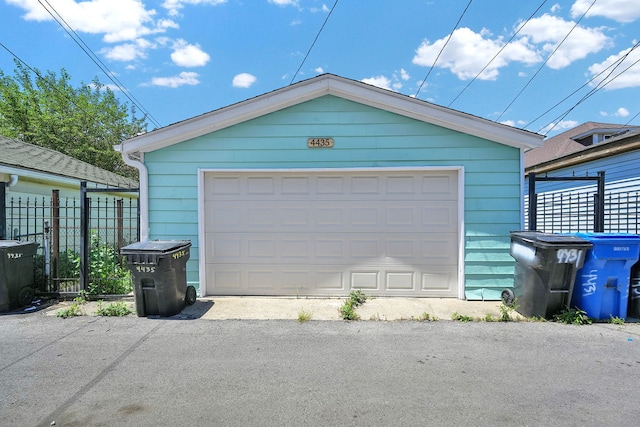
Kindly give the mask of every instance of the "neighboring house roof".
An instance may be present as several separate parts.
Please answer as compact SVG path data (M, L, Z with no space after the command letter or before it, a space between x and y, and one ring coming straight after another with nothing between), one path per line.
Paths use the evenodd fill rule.
M537 147L541 144L543 136L535 133L505 125L468 114L433 104L395 92L331 74L324 74L218 110L217 110L132 138L115 147L119 151L131 154L149 152L200 136L295 105L327 95L331 95L457 131L514 147L527 149Z
M525 173L533 172L536 173L542 173L591 161L631 151L640 149L640 127L624 126L625 129L621 131L602 142L587 146L576 143L582 147L579 150L570 152L556 158L530 165L525 167ZM526 152L525 158L530 153ZM575 135L582 135L582 133L578 133Z
M110 187L127 188L137 188L138 182L71 157L56 151L20 141L0 136L0 168L3 166L28 171L32 171L60 177L75 179L105 185Z
M634 126L593 122L586 122L576 127L559 134L546 140L540 147L530 150L525 153L525 170L530 168L585 150L593 146L591 144L586 145L577 141L592 134L611 135L629 130L635 129ZM606 142L610 142L609 138ZM596 145L603 145L601 143Z

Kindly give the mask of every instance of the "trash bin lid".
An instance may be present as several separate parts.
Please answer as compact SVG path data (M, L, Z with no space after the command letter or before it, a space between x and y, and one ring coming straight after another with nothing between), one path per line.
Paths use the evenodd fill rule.
M593 245L590 242L575 235L566 235L549 233L545 233L533 231L521 231L519 232L511 232L511 238L517 240L529 243L537 247L548 248L557 246L562 247L589 248Z
M156 241L137 242L121 248L121 252L128 252L132 253L141 252L155 252L160 253L169 252L175 249L186 246L190 246L191 242L188 240L172 240L168 241L154 240Z
M13 240L0 240L0 248L10 248L22 246L26 246L37 245L37 243L35 242L24 242Z

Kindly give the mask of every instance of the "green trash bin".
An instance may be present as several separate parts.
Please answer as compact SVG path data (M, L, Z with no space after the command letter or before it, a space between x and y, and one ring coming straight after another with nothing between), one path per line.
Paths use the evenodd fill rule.
M38 247L38 243L32 242L24 242L9 240L0 240L0 312L5 312L9 310L26 306L32 301L34 294L34 258Z
M590 242L575 236L562 235L529 231L511 232L511 243L510 254L516 261L513 296L517 299L517 311L527 317L537 317L550 318L569 306L572 296L577 270L583 266L587 251L593 246Z
M167 317L180 313L186 304L194 304L196 296L194 287L186 285L186 264L190 256L191 241L185 240L172 240L170 241L156 241L138 242L121 248L121 254L126 257L128 267L132 275L135 302L137 314L142 317L157 315Z

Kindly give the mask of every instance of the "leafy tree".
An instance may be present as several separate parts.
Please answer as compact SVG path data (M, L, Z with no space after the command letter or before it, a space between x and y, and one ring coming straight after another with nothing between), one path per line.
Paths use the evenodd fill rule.
M147 125L144 118L137 118L134 105L129 111L127 104L121 104L110 89L99 82L97 76L90 85L82 83L77 89L70 85L71 76L62 68L58 76L49 70L45 75L35 70L36 74L16 60L15 76L8 76L0 69L0 135L55 150L104 169L129 177L137 177L137 171L125 165L119 153L114 150L112 146L146 130Z

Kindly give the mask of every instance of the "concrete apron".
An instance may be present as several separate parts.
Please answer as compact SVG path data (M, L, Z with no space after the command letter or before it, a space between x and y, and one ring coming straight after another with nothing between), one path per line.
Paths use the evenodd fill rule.
M343 320L339 310L348 298L306 298L284 297L226 297L199 297L195 304L186 306L181 313L171 317L176 318L192 319L197 318L215 320L237 319L242 320L271 320L282 319L297 320L304 314L308 314L311 320ZM471 317L475 320L485 319L487 315L499 318L501 301L469 301L450 298L422 298L379 297L369 299L355 309L361 321L379 321L424 320L427 314L430 320L451 320L454 313ZM99 305L94 300L81 305L82 314L89 316L95 315ZM64 301L50 307L45 314L55 316L58 311L71 305L74 301ZM130 296L121 298L134 313L136 309L134 299ZM104 307L114 300L102 302ZM511 317L519 317L518 313L512 312Z
M342 320L339 309L345 302L347 298L297 298L239 297L206 297L199 299L200 303L209 305L208 309L202 313L201 318L208 319L292 319L297 320L302 313L309 313L311 320ZM488 314L496 317L500 315L500 301L467 301L456 299L380 297L370 299L356 308L356 313L360 316L360 320L390 321L419 319L424 317L425 313L432 319L451 320L453 313L478 318L484 318ZM195 303L193 307L186 307L182 314L189 314L192 310L197 312L198 308Z

